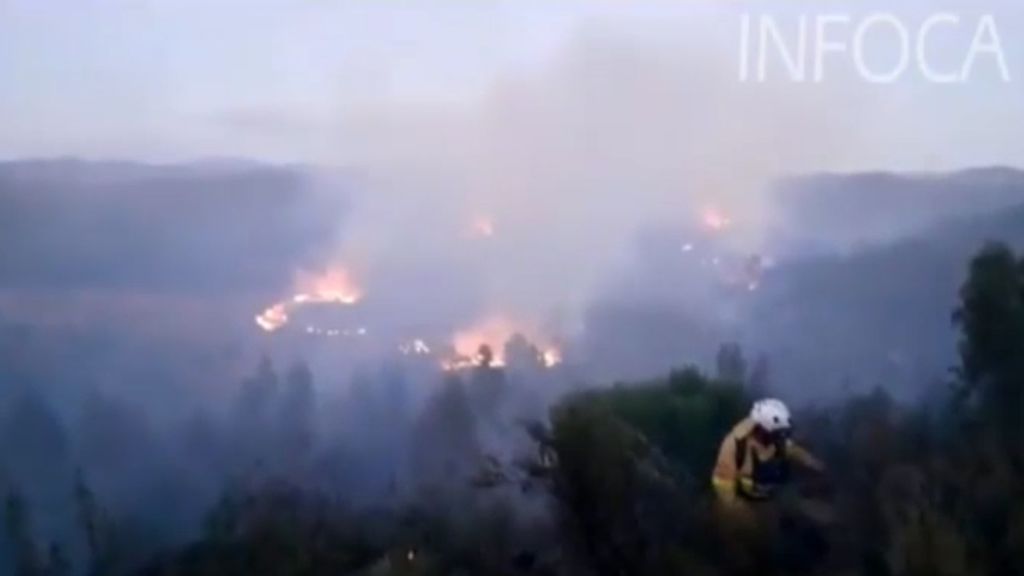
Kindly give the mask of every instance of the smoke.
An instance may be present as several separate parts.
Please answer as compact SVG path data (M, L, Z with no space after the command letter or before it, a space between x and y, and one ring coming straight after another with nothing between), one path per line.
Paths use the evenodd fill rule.
M346 103L338 159L364 169L369 190L353 204L357 214L343 250L368 262L462 256L487 280L481 305L527 313L578 312L627 253L624 249L638 230L654 223L690 229L708 206L727 212L737 225L736 241L750 247L758 244L769 207L764 198L769 183L786 170L831 164L857 143L853 117L834 115L833 87L803 91L740 84L735 77L735 16L722 11L709 13L710 29L694 34L694 27L640 37L599 22L584 25L547 65L511 71L469 101L424 103L384 97ZM464 232L481 213L493 221L494 235L478 242L468 242Z
M5 288L28 288L71 291L87 289L179 295L205 295L274 289L287 283L297 267L322 260L344 218L343 189L329 196L316 191L306 171L255 165L218 166L206 164L161 167L121 163L94 163L66 160L0 164L0 265L0 280Z
M667 9L665 21L590 19L542 61L504 66L475 92L413 97L386 83L352 88L323 116L239 110L219 118L240 150L261 139L297 143L344 170L108 166L98 173L65 163L11 168L54 176L34 180L21 173L0 182L0 351L8 372L0 380L16 393L0 400L0 427L11 446L4 464L23 485L45 476L57 484L78 466L122 514L160 520L171 506L182 510L181 526L191 525L229 479L281 475L372 503L421 496L417 476L461 492L487 456L511 458L527 444L519 418L543 418L547 407L578 385L652 376L684 363L709 359L723 340L754 343L750 361L765 349L794 397L816 383L823 394L866 372L871 384L924 380L949 357L953 336L943 331L963 260L983 232L951 231L956 249L922 252L916 244L877 249L851 261L829 260L783 266L759 284L762 260L749 256L771 247L775 231L807 225L807 234L787 234L788 243L808 243L844 224L839 244L855 244L867 228L860 217L878 218L880 236L895 243L909 223L927 230L935 198L907 197L898 214L882 206L887 198L855 196L881 180L837 180L834 199L794 193L794 211L780 211L770 184L791 173L849 169L894 152L879 129L882 93L839 81L810 86L740 83L737 76L738 13L725 7L688 7L685 16ZM363 340L259 332L252 315L302 289L290 284L298 271L323 272L337 265L350 272L362 298L337 316L367 330L373 354ZM441 374L436 356L398 356L398 346L423 337L435 351L450 343L467 356L488 331L507 336L523 331L532 342L490 342L507 366ZM1021 199L1019 174L986 174L994 209ZM978 173L951 188L942 214L956 214L978 184ZM201 327L183 339L161 335L156 316ZM564 363L551 370L538 364L540 348L564 345ZM38 441L15 450L22 435ZM272 357L253 372L260 352ZM909 183L894 178L892 195ZM933 193L932 180L913 183Z

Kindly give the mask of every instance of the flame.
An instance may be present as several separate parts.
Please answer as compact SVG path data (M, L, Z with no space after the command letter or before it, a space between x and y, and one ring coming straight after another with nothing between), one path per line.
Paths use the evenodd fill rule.
M538 332L502 316L490 316L464 329L455 332L447 346L428 342L420 337L404 341L397 346L397 352L404 356L422 356L436 360L443 371L458 371L480 367L485 365L496 368L506 366L505 345L517 334L522 335L527 341L536 346L539 341L544 343L537 352L537 362L545 368L552 368L562 362L561 351L555 346L537 336ZM486 360L481 352L485 344L490 350L490 362Z
M562 361L561 351L558 348L550 347L543 351L541 359L543 365L547 368L551 368L561 363Z
M471 237L478 238L489 238L494 236L495 232L495 227L493 219L488 216L481 215L474 218L471 222L469 232Z
M492 350L493 354L492 365L499 366L504 365L504 358L503 351L504 345L517 331L513 323L506 318L499 316L492 316L473 326L455 333L452 340L452 345L457 356L476 360L481 346L488 345Z
M452 339L453 357L441 360L441 367L447 371L458 370L483 365L484 360L479 353L483 345L490 347L492 354L490 366L501 367L506 365L504 350L505 345L514 335L520 334L533 344L544 342L538 361L548 369L562 362L561 353L557 347L546 342L537 331L521 323L515 322L504 316L497 315L488 317L472 326L456 332Z
M441 360L440 365L443 370L448 372L453 371L457 371L477 367L481 365L478 359L467 357L458 356L453 358Z
M284 304L278 303L269 307L255 317L255 321L264 331L271 332L280 328L288 322L288 316Z
M711 230L716 232L725 229L733 223L730 217L716 207L712 206L708 206L701 212L701 218L705 226Z
M299 272L295 281L296 293L281 301L274 303L255 316L255 322L263 330L267 332L277 331L288 323L290 311L305 304L312 303L332 303L352 305L358 302L362 297L362 291L345 268L337 267L326 270L323 274L315 274L304 271ZM307 327L306 331L311 334L324 334L330 336L365 336L366 328L354 330L323 330L313 327Z
M362 298L362 291L353 280L348 271L343 268L328 269L323 275L316 275L300 271L296 283L298 293L293 296L293 302L298 303L308 302L354 304Z

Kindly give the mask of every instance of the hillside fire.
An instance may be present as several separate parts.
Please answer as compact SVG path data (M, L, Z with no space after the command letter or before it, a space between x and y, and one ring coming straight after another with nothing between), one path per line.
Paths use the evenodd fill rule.
M701 212L701 219L706 228L712 231L717 232L728 228L732 223L731 218L715 206L708 206Z
M495 234L495 227L494 220L488 216L481 215L475 217L470 224L469 229L469 236L473 238L492 238Z
M440 360L443 370L450 371L482 366L503 367L511 360L506 357L507 346L519 340L524 348L531 348L534 361L544 368L551 368L560 363L562 359L560 350L540 335L538 331L514 322L503 316L491 316L473 326L456 332L451 343L452 353L450 357Z
M288 298L271 305L255 316L254 321L264 332L275 332L287 325L295 311L307 305L337 305L350 306L356 304L362 297L362 291L345 268L338 267L329 269L321 274L300 271L295 282L296 292ZM365 328L358 328L347 331L320 328L315 326L306 326L306 333L335 336L340 335L365 335Z

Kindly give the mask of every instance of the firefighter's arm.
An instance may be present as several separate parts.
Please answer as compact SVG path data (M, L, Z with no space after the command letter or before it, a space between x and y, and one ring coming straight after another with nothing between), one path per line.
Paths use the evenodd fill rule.
M725 488L732 489L734 488L737 475L735 442L731 437L727 437L723 442L720 449L712 475L712 481L716 488Z
M825 471L825 467L824 463L814 456L808 451L790 439L786 446L786 455L788 459L797 463L806 468L819 473Z

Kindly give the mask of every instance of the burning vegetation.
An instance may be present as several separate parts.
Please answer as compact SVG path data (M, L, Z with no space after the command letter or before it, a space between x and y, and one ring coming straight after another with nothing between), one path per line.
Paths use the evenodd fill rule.
M504 367L507 361L505 349L509 343L521 339L527 342L531 358L537 365L550 368L562 362L562 352L538 330L522 322L513 321L502 315L492 315L466 328L455 331L448 341L417 337L386 346L404 356L416 356L436 359L438 366L445 371L453 371L476 367ZM365 325L340 325L326 321L333 314L353 307L362 301L363 291L346 268L334 267L321 274L301 272L297 275L294 294L271 305L255 316L255 322L262 331L269 333L279 332L292 324L299 324L297 331L310 336L354 338L366 336L370 331Z
M473 218L470 224L468 233L471 238L490 238L494 236L496 231L494 221L492 217L484 215L478 215Z
M405 356L420 356L436 358L440 369L450 372L480 367L504 368L509 362L507 349L511 346L513 350L526 350L522 359L545 368L551 368L563 362L561 350L538 332L501 316L491 316L468 328L456 331L450 342L431 344L421 337L404 342L398 346L399 353Z
M709 206L704 208L701 214L701 219L705 227L710 231L717 232L726 229L732 225L732 218L715 206Z
M266 332L278 331L288 324L292 314L300 308L310 305L334 305L351 306L360 301L363 295L362 291L344 267L331 268L320 274L301 272L297 275L295 293L289 297L271 305L255 316L255 323ZM331 335L341 335L346 331L329 328L323 328L315 326L305 326L307 333ZM362 335L366 332L365 328L357 328L350 331L352 335Z
M540 365L549 368L561 362L561 352L554 344L546 342L540 331L512 321L505 316L494 315L470 327L456 332L452 340L453 355L442 361L442 368L448 371L478 366L488 366L501 367L507 364L505 347L510 343L519 339L526 340L535 352L536 359Z

